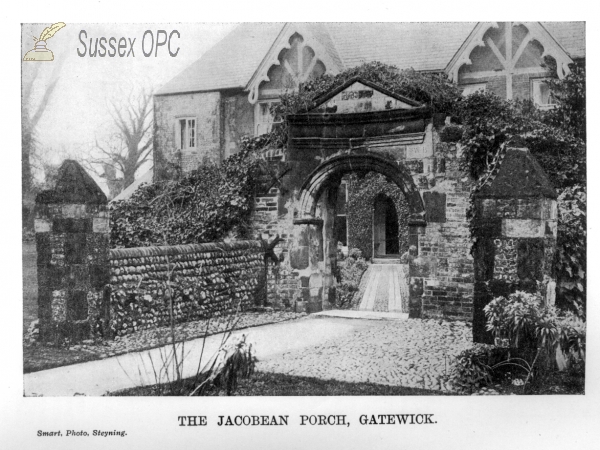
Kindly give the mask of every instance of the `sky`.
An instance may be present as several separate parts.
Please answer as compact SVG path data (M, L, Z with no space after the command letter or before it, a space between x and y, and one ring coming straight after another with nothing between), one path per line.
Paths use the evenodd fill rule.
M188 24L78 24L68 23L47 41L47 46L54 54L54 62L21 62L23 81L28 77L36 76L34 92L31 101L33 109L39 104L46 88L54 76L58 76L58 83L37 128L37 140L41 153L56 164L66 157L89 151L96 139L102 142L114 129L108 110L110 102L122 102L124 93L133 88L145 87L156 90L195 61L237 25L232 23ZM117 43L122 36L128 42L133 41L134 56L90 57L80 39L89 47L89 41L102 37L109 38L114 37ZM22 24L22 56L36 45L33 36L39 37L47 24ZM142 50L142 43L147 54L150 53L152 39L157 40L158 30L165 30L168 35L176 29L180 37L173 33L171 47L173 53L179 48L176 57L170 56L168 46L161 46L146 58ZM149 167L142 167L136 176L141 176ZM84 29L88 38L81 33ZM38 64L38 73L34 74Z

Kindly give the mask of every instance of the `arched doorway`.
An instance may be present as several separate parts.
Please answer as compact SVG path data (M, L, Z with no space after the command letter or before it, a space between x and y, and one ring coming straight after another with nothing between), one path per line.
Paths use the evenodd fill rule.
M306 273L308 287L312 294L318 292L324 304L335 299L335 283L333 275L337 266L337 242L334 229L340 184L344 175L353 173L364 174L374 172L381 174L400 188L408 206L408 244L418 246L418 236L424 232L425 222L425 212L422 199L410 173L404 166L395 161L373 153L364 152L356 154L343 154L334 156L323 162L306 178L301 188L294 222L299 228L294 249L299 261L306 261L293 269L300 269L299 274ZM384 243L386 253L399 252L398 231L398 215L393 203L390 208L389 200L381 200L383 234L390 236L390 244ZM396 236L394 244L392 235Z
M303 219L314 218L320 200L325 190L334 188L338 189L343 176L350 173L365 173L370 171L380 173L400 188L405 196L408 203L410 216L409 223L425 225L425 212L422 199L410 173L405 167L397 162L374 153L363 153L361 154L345 154L333 156L322 163L310 173L303 183L300 190L300 204L298 210L298 222Z
M399 256L400 251L399 238L399 224L398 215L393 200L387 196L383 195L378 195L375 199L373 207L373 257L395 256Z

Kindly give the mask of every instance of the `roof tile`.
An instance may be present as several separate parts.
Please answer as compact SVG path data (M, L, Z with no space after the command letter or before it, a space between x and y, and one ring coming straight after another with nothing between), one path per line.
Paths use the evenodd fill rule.
M419 71L440 71L444 69L473 29L476 23L462 22L406 22L402 23L317 23L305 24L313 35L340 67L353 67L364 62L375 61L394 65L401 69L412 68ZM240 88L244 88L284 27L284 23L243 23L207 52L197 61L161 88L157 94L165 94ZM572 57L585 57L585 22L543 22L546 28Z

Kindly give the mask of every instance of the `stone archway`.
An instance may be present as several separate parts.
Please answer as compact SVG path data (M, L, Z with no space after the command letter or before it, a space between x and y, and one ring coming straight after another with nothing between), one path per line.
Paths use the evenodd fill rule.
M301 186L296 218L293 223L297 226L292 251L292 268L299 272L305 300L310 304L309 309L314 310L330 308L335 300L335 282L334 275L337 264L337 243L334 237L334 224L339 186L343 176L350 173L376 172L382 174L391 182L396 184L405 196L409 209L408 225L409 231L409 245L415 245L418 249L418 236L424 233L425 223L425 210L423 201L410 173L405 167L397 162L377 154L364 152L357 154L338 154L326 160L310 173Z
M364 153L362 154L344 154L333 156L322 163L310 173L302 185L300 191L300 202L299 213L300 219L314 218L318 202L325 190L329 188L334 184L339 184L343 175L354 172L367 172L372 171L384 175L401 189L408 202L410 215L408 224L425 225L425 211L422 199L410 173L403 165L374 153Z

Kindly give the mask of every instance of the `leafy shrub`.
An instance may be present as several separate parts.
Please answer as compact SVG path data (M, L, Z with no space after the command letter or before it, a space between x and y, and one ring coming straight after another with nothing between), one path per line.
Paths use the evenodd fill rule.
M210 164L201 166L181 179L160 181L148 186L142 186L129 199L111 204L111 244L113 248L124 248L157 245L171 245L217 241L232 233L241 237L246 237L250 231L250 219L255 193L265 190L275 182L275 176L267 161L262 158L259 149L261 144L249 139L243 141L244 147L240 152L230 157L219 166Z
M585 360L585 345L586 339L585 322L571 311L559 316L554 307L545 306L540 295L518 291L506 297L497 297L486 306L487 328L494 334L495 345L477 344L459 354L454 363L452 371L452 382L458 392L469 393L493 382L501 382L506 375L512 378L514 368L519 369L514 373L526 376L525 382L520 382L525 388L528 381L540 367L536 363L541 359L546 361L544 369L554 368L553 361L554 353L558 346L569 360L571 367L580 372Z
M583 66L572 65L570 74L561 80L550 75L547 81L558 106L545 112L534 107L531 102L518 101L508 102L488 92L476 92L457 103L456 110L457 120L462 124L464 131L461 140L462 156L461 167L474 179L480 179L490 170L497 157L508 144L523 146L528 148L543 168L558 193L559 213L557 250L554 262L557 284L557 305L563 308L569 308L585 318L586 292L586 145L585 70ZM555 74L555 63L547 59L550 74Z
M358 249L354 248L349 250L348 258L338 262L338 285L336 291L337 295L336 302L336 308L351 308L353 305L354 294L359 290L360 282L364 273L368 267L366 260L362 256L362 252Z
M559 333L559 345L563 353L571 357L575 360L581 360L585 361L586 343L586 329L585 322L570 311L558 319Z
M518 366L527 372L526 384L536 368L536 364L540 358L546 362L542 368L547 371L554 368L554 355L559 346L571 361L585 361L585 322L570 311L560 317L554 307L544 305L540 294L531 294L518 291L506 297L498 297L491 301L484 309L487 320L487 329L493 333L496 346L508 347L510 351L517 350L518 358L509 354L506 361L496 364L492 369L507 365ZM535 356L527 358L527 350L535 350Z
M270 112L275 116L284 117L288 114L293 114L308 110L319 97L329 92L352 78L359 76L364 79L372 82L392 92L426 104L435 112L451 114L456 104L461 98L461 93L457 85L453 83L443 74L426 73L418 72L412 69L401 70L392 65L374 61L350 68L336 75L325 74L302 84L298 92L287 92L281 95L279 103L274 103ZM282 146L287 142L287 125L285 121L282 125L273 131L273 141Z
M440 133L440 138L442 142L446 142L453 143L460 141L462 137L463 131L462 127L454 125L446 125Z
M556 312L553 307L545 306L540 295L518 291L506 297L498 297L491 301L484 309L487 320L487 329L492 332L496 342L506 341L511 348L543 348L550 352L555 349L558 333L556 322Z
M463 393L471 393L475 390L492 383L492 371L490 365L491 352L494 347L484 344L476 344L472 347L463 351L457 356L452 370L451 379L453 385L456 390Z
M252 345L246 342L246 334L242 336L229 343L225 342L221 347L216 355L210 360L205 369L208 376L202 383L196 383L195 388L187 395L202 395L206 392L206 388L212 386L225 391L228 396L237 390L239 379L248 379L254 373L257 361ZM227 339L231 333L226 335Z
M586 275L587 271L586 264L587 255L586 248L587 227L586 212L586 190L581 186L577 185L573 187L565 189L558 198L558 217L557 250L554 265L557 271L557 306L574 311L581 317L585 317L586 305Z
M488 171L497 154L509 143L519 146L528 147L545 171L554 187L560 190L573 185L585 183L585 141L580 137L572 134L572 130L558 127L546 112L539 111L528 101L506 101L492 93L479 91L470 95L457 104L458 118L463 126L463 133L460 142L463 152L461 166L474 179L478 179Z

